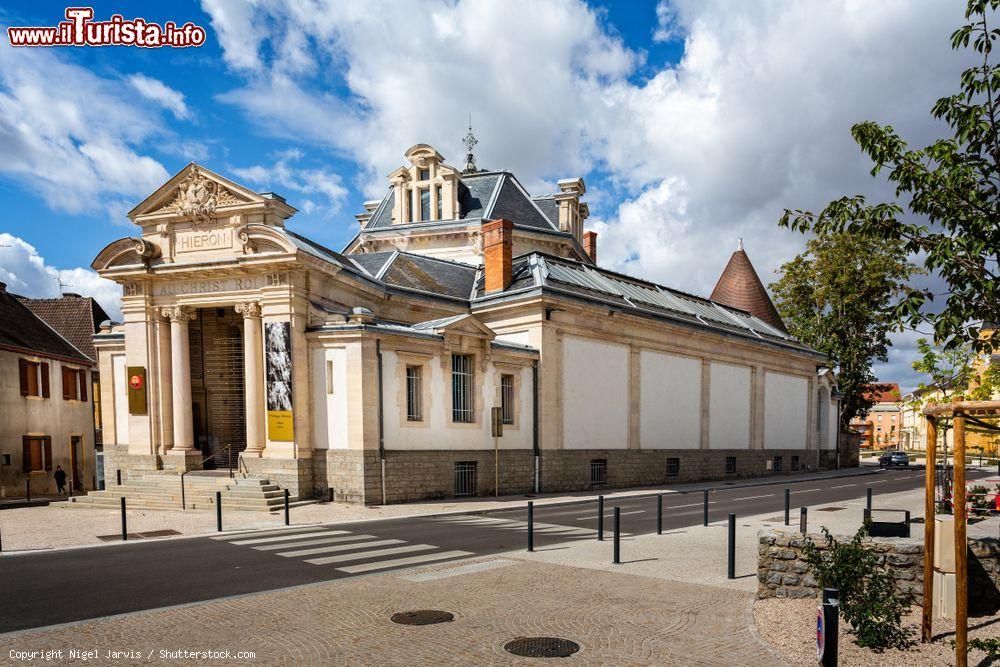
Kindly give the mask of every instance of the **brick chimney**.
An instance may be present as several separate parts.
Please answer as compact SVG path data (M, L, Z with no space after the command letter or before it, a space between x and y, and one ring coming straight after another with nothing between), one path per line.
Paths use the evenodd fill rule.
M513 224L510 220L500 219L485 223L482 227L485 280L485 292L490 293L504 290L510 285L512 277L512 248Z
M597 233L592 231L588 231L584 233L584 248L587 254L595 265L597 264Z

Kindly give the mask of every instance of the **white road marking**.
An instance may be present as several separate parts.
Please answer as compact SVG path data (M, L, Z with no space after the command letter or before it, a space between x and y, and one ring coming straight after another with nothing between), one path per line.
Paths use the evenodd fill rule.
M330 537L326 537L300 541L298 542L271 544L252 547L253 549L261 551L268 551L301 547L313 546L323 544L337 543L370 539L374 539L373 535L346 535L348 536Z
M856 486L855 484L845 484L847 485L842 485L834 486L830 487L831 490L834 489L846 488Z
M338 530L325 530L306 533L301 533L271 537L232 541L231 544L238 545L248 545L265 543L283 541L288 541L308 537L330 536L340 534L344 534L348 531Z
M747 500L764 498L768 497L772 497L776 494L765 494L767 495L762 495L747 497L735 498L734 501Z
M343 567L337 569L342 572L353 574L402 566L473 555L469 552L461 551L450 551L439 553L398 559Z
M354 561L412 552L432 550L439 548L434 546L425 544L416 544L371 551L346 554L305 560L305 562L315 565L322 565Z
M806 493L820 491L823 489L815 488L817 489L799 490L794 490L791 492L796 493Z
M359 542L322 547L286 552L279 552L278 555L285 557L294 557L307 556L325 553L330 553L348 551L379 546L386 546L394 544L403 544L404 540L389 539L366 542Z
M405 575L400 577L401 579L416 582L434 581L461 575L480 572L518 564L518 561L503 559L498 559L494 560L454 566L428 572L422 572L411 575Z

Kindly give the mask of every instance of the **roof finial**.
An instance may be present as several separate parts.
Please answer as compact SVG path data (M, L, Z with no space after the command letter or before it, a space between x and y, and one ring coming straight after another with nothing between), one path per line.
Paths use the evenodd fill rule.
M738 251L742 251L744 250L743 241L742 237L740 237L738 241Z
M473 150L478 143L478 141L473 134L472 125L471 110L469 116L469 123L468 132L463 141L467 151L466 162L464 169L464 173L470 173L478 171L475 161Z

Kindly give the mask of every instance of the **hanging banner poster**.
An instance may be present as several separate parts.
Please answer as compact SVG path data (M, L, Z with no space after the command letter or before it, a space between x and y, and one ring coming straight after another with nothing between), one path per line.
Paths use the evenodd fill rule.
M265 342L267 427L269 440L277 441L294 441L294 434L292 403L292 363L290 345L290 322L268 322L264 324Z

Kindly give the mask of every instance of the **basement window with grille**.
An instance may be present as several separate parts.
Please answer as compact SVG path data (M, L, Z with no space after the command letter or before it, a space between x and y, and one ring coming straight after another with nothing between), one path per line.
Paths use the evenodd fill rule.
M792 471L798 471L800 466L799 461L799 456L793 455L791 458L790 466Z
M607 484L607 459L596 459L590 461L590 482L591 486L602 486Z
M773 468L772 468L774 472L782 472L782 456L774 456L773 459Z
M725 462L725 474L734 474L736 471L736 459L735 455L730 457L726 457Z
M472 496L476 495L477 483L477 461L459 461L454 463L454 494L456 497L463 496Z
M666 458L666 471L667 477L677 477L679 474L679 458Z

